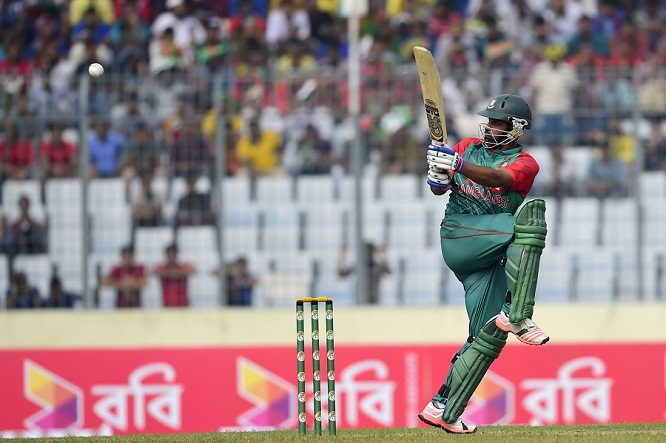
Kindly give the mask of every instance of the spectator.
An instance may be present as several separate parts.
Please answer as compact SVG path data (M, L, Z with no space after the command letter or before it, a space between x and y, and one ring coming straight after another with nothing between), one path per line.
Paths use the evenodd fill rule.
M153 21L153 12L156 6L154 0L115 0L114 5L115 17L122 17L124 9L127 4L134 4L134 7L138 12L140 19L145 22L148 23Z
M428 19L426 31L428 36L432 39L433 42L438 40L441 37L448 35L451 27L454 23L463 21L463 17L458 13L449 7L450 2L444 1L438 1L432 6L432 10ZM413 25L414 21L420 21L420 17L415 17L411 24Z
M211 155L210 148L205 138L201 132L201 121L197 118L189 117L183 123L182 134L173 144L170 149L169 161L170 175L172 176L183 177L192 171L199 175L210 175L212 173L211 166Z
M159 74L163 73L172 74L179 72L187 67L189 63L188 55L185 50L177 45L174 38L174 32L172 28L167 28L150 42L149 49L150 62L149 64L151 73L155 74Z
M206 28L206 39L197 49L196 56L196 60L200 68L204 69L208 72L216 72L225 67L231 49L228 39L222 37L222 21L217 17L209 17Z
M316 128L312 125L308 125L302 140L290 142L285 149L285 164L289 173L293 175L325 174L329 174L334 163L331 151L331 144L327 141L321 138Z
M551 0L547 8L544 12L544 18L551 24L551 28L553 33L553 37L557 43L564 44L577 32L577 24L584 13L584 7L579 1L573 0Z
M573 109L573 91L577 84L575 73L569 66L563 63L566 49L563 45L549 45L546 49L544 55L546 60L536 66L528 85L532 92L532 99L536 113L535 119L537 125L541 143L548 144L565 134L571 134L571 116ZM572 140L565 139L564 143L568 143Z
M554 197L559 200L574 195L574 191L576 186L575 165L565 155L564 145L560 139L556 139L550 144L548 151L550 158L546 163L547 167L542 168L536 178L534 189L538 193L548 197Z
M74 26L71 33L71 38L74 42L88 38L92 39L95 44L100 44L109 40L110 26L102 21L99 20L95 6L91 6L86 10L82 19L77 23Z
M189 173L186 178L187 191L185 195L178 200L177 208L175 216L175 221L176 227L185 226L192 226L211 225L215 224L216 220L215 212L213 211L210 193L206 192L198 192L196 188L197 176L195 173Z
M122 166L122 159L125 140L121 134L113 130L109 131L109 123L103 119L99 119L94 125L94 131L89 136L90 165L92 177L102 178L115 177L119 176Z
M138 5L135 1L124 1L121 14L118 19L113 23L110 31L109 38L117 53L122 51L124 47L133 46L138 48L147 47L150 40L150 29L145 20L141 17Z
M9 118L13 121L18 132L19 139L29 141L31 144L38 143L41 136L44 130L42 121L31 102L27 92L22 92L16 96L15 104L11 112Z
M237 174L241 166L236 153L236 147L238 136L233 124L232 120L228 118L224 118L225 127L224 132L224 138L226 173L227 176L233 176ZM206 137L210 146L215 146L215 139L217 119L214 108L207 112L202 124L202 131Z
M43 304L44 308L74 308L77 303L83 299L80 295L64 290L61 280L58 276L53 276L50 281L49 292Z
M158 15L152 25L151 30L155 39L163 34L167 29L171 29L173 34L173 42L180 50L185 51L191 49L195 46L200 44L206 39L206 32L199 20L188 12L188 7L185 0L166 0L166 6L168 10Z
M136 126L134 132L128 142L123 161L123 174L128 184L136 177L142 178L145 177L151 178L161 173L161 150L154 138L153 130L144 123L140 122Z
M140 178L140 185L138 189L130 195L130 202L132 206L132 216L134 227L154 227L164 225L164 220L162 211L163 207L163 201L152 189L153 175L142 175Z
M311 31L311 37L315 42L327 44L330 43L331 39L336 37L333 30L334 26L335 18L331 12L321 8L318 0L305 0L305 9L308 15Z
M88 70L88 66L92 63L97 62L107 66L110 64L113 58L113 53L109 45L104 42L99 43L95 43L93 38L84 34L83 38L73 43L69 51L69 60L76 67L74 72L79 75L87 74Z
M666 89L666 70L662 68L660 69L654 69L652 75L639 85L637 93L637 103L640 111L650 117L657 117L661 118L666 117L666 94L663 93ZM666 44L660 52L666 62Z
M622 121L619 116L615 115L609 118L607 131L608 137L608 142L614 156L618 158L624 165L625 177L625 187L624 191L626 195L633 191L634 178L636 173L635 167L636 149L634 136L627 133L622 126Z
M63 138L63 129L62 125L56 122L50 122L48 126L49 132L49 140L43 141L39 148L40 158L41 179L72 177L78 175L78 147L73 143L68 141Z
M229 32L233 35L238 33L251 27L253 35L265 33L266 25L266 21L253 7L253 0L239 0L239 4L237 13L232 15L229 20Z
M432 37L428 35L426 22L416 18L414 18L410 24L410 31L407 37L402 42L398 54L398 60L402 63L407 63L413 59L413 46L431 47L431 43ZM387 54L383 55L383 59L387 61L395 56L395 52L391 46L392 37L385 35L385 30L381 30L375 37L373 43L379 43L382 50L385 48ZM388 63L391 68L394 63Z
M116 104L111 110L111 120L113 128L117 131L121 133L125 140L129 140L133 139L138 126L143 126L152 127L153 117L152 111L149 105L144 101L139 100L138 91L132 90L127 94L127 98L125 102Z
M592 19L592 26L593 32L602 34L609 39L618 32L622 24L627 18L626 13L620 7L616 7L616 2L613 0L601 0L597 12Z
M306 40L310 35L310 26L309 17L306 11L297 7L294 0L281 0L278 7L269 12L266 23L266 34L265 38L269 45L276 47L290 39L295 38L299 40Z
M370 304L378 304L380 301L380 286L381 278L385 275L393 273L386 253L386 249L371 242L366 242L365 247L367 280L366 285L367 295L366 302ZM347 256L347 245L342 245L339 252L337 269L339 277L346 277L354 272L355 267L346 264Z
M243 306L247 307L252 306L253 300L253 292L254 288L259 282L258 278L249 271L247 258L243 257L239 257L227 267L227 279L228 305L233 306Z
M636 155L636 149L634 141L634 137L626 132L623 127L621 117L614 115L608 119L608 141L614 155L618 157L627 167L632 167L634 163Z
M474 38L466 30L463 21L454 21L449 28L449 33L444 35L438 39L436 46L435 58L440 65L449 65L451 70L460 70L464 72L475 72L478 68L478 60L476 42Z
M282 78L287 78L295 74L305 74L313 72L315 70L317 63L315 58L311 55L307 53L307 49L304 43L296 39L292 39L284 43L285 49L284 54L278 58L276 68L278 75Z
M267 175L275 173L280 170L279 158L280 144L280 136L276 133L261 130L259 123L255 118L249 122L248 132L239 138L236 150L238 159L243 163L244 168L253 176Z
M608 45L608 40L604 34L593 32L591 19L587 16L584 15L579 19L577 32L567 41L567 55L575 55L581 50L584 45L589 45L592 51L595 56L607 57L610 55Z
M576 122L576 128L574 144L588 145L592 143L597 134L605 130L605 107L614 108L618 105L614 99L624 97L622 93L617 94L611 93L611 90L606 88L605 83L604 67L605 61L603 57L594 54L591 43L582 43L576 53L566 61L574 70L578 81L573 95L574 115Z
M515 47L515 42L502 31L494 17L490 17L485 20L486 24L486 35L481 39L479 44L482 55L482 62L485 67L492 69L506 69L511 67L512 60L511 58L514 53Z
M627 19L621 26L618 32L611 37L609 42L610 52L610 57L609 64L619 68L623 67L634 68L645 62L648 58L649 46L649 39L646 32L638 29L631 19Z
M69 7L69 23L72 25L76 25L79 21L83 19L88 10L92 8L103 23L111 24L114 20L113 2L110 0L97 0L93 1L87 0L71 0Z
M7 249L10 254L39 254L47 252L46 235L45 229L43 225L32 217L30 213L30 199L25 195L21 195L18 202L20 213L19 218L12 222L9 228L9 232Z
M192 0L190 3L193 10L197 16L209 17L214 16L224 19L228 19L230 16L230 4L235 0ZM265 3L265 0L259 0L260 3Z
M126 246L121 249L121 260L119 264L115 265L107 275L103 277L101 282L102 286L115 288L117 292L115 306L118 308L132 308L141 306L141 291L145 288L147 281L144 266L135 263L134 254L134 248L131 246Z
M251 0L252 9L261 17L266 17L268 14L269 4L271 2L264 0ZM230 0L229 5L229 12L231 16L238 14L240 9L240 4L245 0Z
M601 138L598 142L596 155L590 161L587 174L586 185L589 195L602 199L613 197L621 197L626 195L626 188L627 182L625 168L623 162L618 157L613 154L611 147L607 140Z
M208 72L216 72L227 65L227 61L230 50L230 44L228 39L222 37L222 21L217 17L210 17L207 23L207 29L206 39L198 48L196 54L196 60L202 68L205 67Z
M663 120L660 118L649 118L650 128L648 136L643 139L642 141L644 157L644 167L646 171L666 171L666 137L664 136L663 125Z
M37 288L30 285L24 272L15 272L10 285L6 292L5 306L7 310L22 309L40 308L43 302Z
M4 136L2 141L0 141L0 183L6 179L17 179L17 180L29 178L34 175L33 167L35 163L35 158L32 146L26 139L20 137L17 126L10 119L6 119L3 124L4 128Z
M3 48L6 48L4 56L4 59L0 60L0 74L15 77L18 81L22 83L25 81L25 77L31 74L34 69L33 62L30 60L24 60L22 56L23 46L21 41L18 37L14 37L3 43Z
M0 253L5 253L7 248L8 239L7 224L7 220L5 216L0 211ZM4 269L0 269L3 273L7 271Z
M176 105L171 111L168 116L166 116L162 122L161 127L163 135L167 144L171 144L176 140L182 136L184 121L192 116L194 110L185 93L179 92L175 98Z
M178 250L176 245L173 244L166 247L165 252L166 257L164 262L154 266L153 273L159 277L161 281L163 300L163 307L185 307L189 306L188 284L188 277L197 271L191 263L181 262L178 258Z

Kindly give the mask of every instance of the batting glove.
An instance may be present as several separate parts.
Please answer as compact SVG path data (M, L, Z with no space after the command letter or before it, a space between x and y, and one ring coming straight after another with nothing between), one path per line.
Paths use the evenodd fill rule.
M431 143L428 148L427 157L428 165L437 167L441 169L457 172L461 171L465 165L465 160L457 153L446 145L440 145L435 143Z
M439 168L435 166L430 166L427 175L427 183L431 186L443 189L446 191L450 189L451 187L452 174L451 171Z

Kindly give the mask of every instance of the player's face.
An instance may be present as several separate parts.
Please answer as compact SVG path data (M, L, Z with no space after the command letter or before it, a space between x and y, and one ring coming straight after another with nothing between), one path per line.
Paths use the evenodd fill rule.
M493 148L507 144L513 141L515 138L511 133L511 123L500 120L490 119L489 118L488 123L480 124L479 129L479 138L483 140L483 145L487 148Z

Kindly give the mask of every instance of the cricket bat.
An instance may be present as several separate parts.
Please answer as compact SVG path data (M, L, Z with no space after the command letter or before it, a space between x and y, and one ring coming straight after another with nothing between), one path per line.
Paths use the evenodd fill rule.
M423 98L431 139L438 143L447 144L447 135L445 117L445 113L440 76L433 57L430 51L424 47L414 46L413 51L416 63L418 69Z

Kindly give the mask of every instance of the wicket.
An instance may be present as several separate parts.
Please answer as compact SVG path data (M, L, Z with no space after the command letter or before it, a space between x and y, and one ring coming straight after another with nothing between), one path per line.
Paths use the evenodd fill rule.
M314 405L314 433L318 436L322 435L320 377L320 353L319 330L319 303L325 303L326 315L326 364L328 396L328 427L330 435L336 435L335 390L334 347L333 306L333 299L325 297L306 297L296 300L297 340L298 419L299 435L307 435L306 398L305 341L304 332L304 303L310 303L312 346L313 389Z

